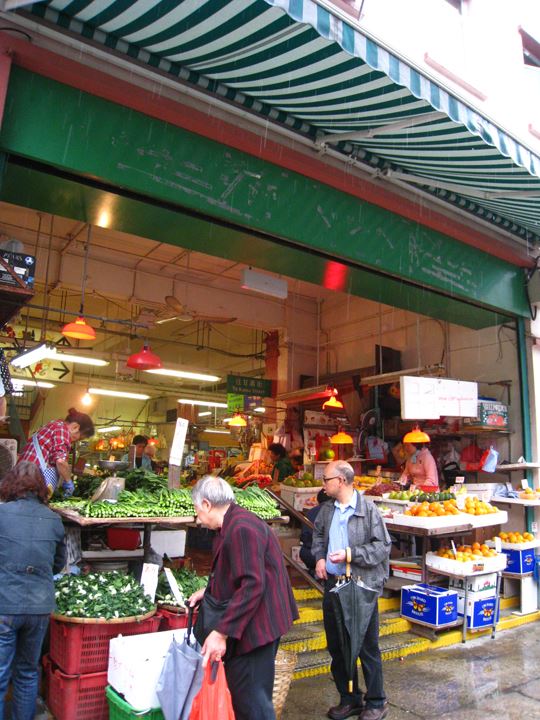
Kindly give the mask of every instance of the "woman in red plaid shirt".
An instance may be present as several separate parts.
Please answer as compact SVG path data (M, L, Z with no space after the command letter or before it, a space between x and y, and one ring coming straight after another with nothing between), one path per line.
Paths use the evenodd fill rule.
M68 462L68 458L72 443L84 438L91 437L94 433L94 426L90 417L71 407L65 420L58 420L47 423L34 434L20 454L18 462L25 461L31 462L39 467L46 483L54 491L60 479L66 496L73 492L73 484L71 480L71 468Z

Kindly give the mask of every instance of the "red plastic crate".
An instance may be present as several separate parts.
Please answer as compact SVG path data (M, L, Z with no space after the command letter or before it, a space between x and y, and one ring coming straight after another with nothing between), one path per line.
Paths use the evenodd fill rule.
M69 675L65 674L51 662L49 657L45 656L43 660L46 678L46 699L48 707L56 720L108 720L109 715L108 706L105 690L107 686L107 672L94 673L79 675Z
M116 527L108 527L106 531L107 537L107 545L112 550L136 550L141 544L140 531L136 529Z
M187 613L176 613L160 607L158 613L161 617L160 631L167 631L187 628L187 623L188 617ZM193 618L193 626L197 618L197 612L195 612Z
M120 635L132 635L157 632L161 619L159 615L155 615L139 622L88 624L68 623L52 618L50 624L50 659L55 664L67 675L77 675L85 673L97 673L106 671L108 666L109 640Z

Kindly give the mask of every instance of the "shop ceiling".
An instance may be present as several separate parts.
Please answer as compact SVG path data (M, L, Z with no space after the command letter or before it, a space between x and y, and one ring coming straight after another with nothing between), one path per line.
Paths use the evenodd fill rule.
M122 0L82 3L50 0L34 3L30 9L33 18L124 57L239 106L312 139L318 149L336 148L340 153L390 179L419 189L511 233L517 241L532 247L540 240L540 159L488 119L313 0L245 0L127 4Z
M149 118L74 91L31 75L13 72L9 87L18 91L9 101L1 145L13 154L5 163L1 193L2 200L98 225L107 211L113 228L265 269L471 327L484 327L512 315L526 315L527 308L519 269L403 218L295 175L273 167L170 126L160 126ZM258 1L248 4L264 38L279 25L287 37L298 37L292 87L301 86L299 68L314 59L309 54L329 45L312 28L296 24L283 12ZM272 110L266 117L280 122L324 145L324 124L310 130L304 119L290 122ZM433 115L423 117L428 103L400 102L400 106L414 109L413 126L429 130ZM227 2L237 27L246 23L246 3ZM117 148L127 141L139 153L140 167L122 163L125 148ZM170 168L186 168L190 164L203 172L183 183ZM118 3L91 3L113 18L121 11ZM29 107L43 120L41 136L34 122L21 122ZM160 156L161 150L183 146L190 158ZM129 139L116 135L116 148L110 145L112 127L129 129L133 134ZM362 218L361 242L350 235L351 221ZM270 78L275 72L274 54L267 49L263 53ZM230 39L214 38L217 62ZM46 21L55 21L49 10L66 4L35 4L37 14L48 5ZM162 148L140 144L150 135L161 138ZM522 243L519 229L498 223ZM83 26L65 19L60 22L71 32ZM213 33L221 17L207 16L206 20ZM239 52L253 61L252 51L240 41ZM207 82L206 89L221 95L221 84ZM350 67L351 78L371 76L365 66L359 74ZM382 87L388 78L376 72L375 87ZM202 3L210 15L223 5ZM268 207L271 186L277 196L272 209ZM302 244L302 237L313 239L309 252ZM190 71L187 81L199 82L200 75ZM116 52L128 46L110 40ZM194 47L206 46L198 32ZM318 207L313 206L314 192L320 192ZM231 91L226 100L237 102L236 92ZM476 145L468 155L480 158ZM492 170L491 151L484 158ZM525 245L535 240L527 230ZM67 116L79 107L79 118ZM419 116L429 124L415 126ZM63 167L51 175L51 164ZM265 114L256 102L247 103ZM334 47L327 57L342 51ZM273 79L269 85L279 85L282 80ZM93 42L105 37L94 33ZM159 175L155 171L156 161L161 165ZM186 81L185 73L179 71L180 80ZM88 175L104 179L96 183ZM255 218L264 220L257 228Z

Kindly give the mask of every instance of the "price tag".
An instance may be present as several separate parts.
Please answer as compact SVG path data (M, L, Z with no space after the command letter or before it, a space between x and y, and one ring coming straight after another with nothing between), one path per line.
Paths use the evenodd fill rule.
M500 537L496 536L495 539L495 549L497 553L501 553L502 549L502 542Z
M507 491L512 492L513 492L513 487L511 482L506 482L506 487Z
M158 581L159 565L152 563L144 563L141 575L140 583L144 590L144 593L150 597L153 602L154 600Z
M457 551L456 546L453 539L451 539L451 545L454 556L455 557L457 558Z
M172 572L171 572L170 568L164 568L165 573L170 587L173 595L176 601L182 608L186 609L185 599Z
M465 477L463 476L457 476L455 479L455 483L456 485L460 485L464 483L465 479Z
M531 531L534 535L535 534L538 532L538 523L535 521L534 520L531 524Z
M528 480L526 479L522 479L521 482L521 486L523 490L527 489L529 487Z

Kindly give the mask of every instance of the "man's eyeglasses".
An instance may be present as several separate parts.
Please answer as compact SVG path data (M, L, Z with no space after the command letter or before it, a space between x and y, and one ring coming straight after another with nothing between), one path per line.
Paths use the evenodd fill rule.
M323 484L324 484L334 479L339 479L342 477L340 476L332 476L328 478L324 477L322 479Z

